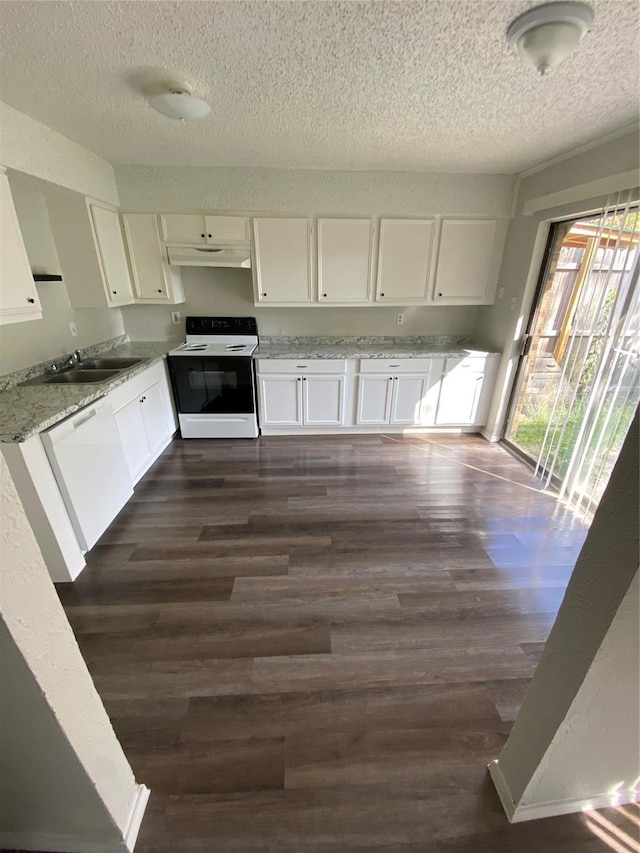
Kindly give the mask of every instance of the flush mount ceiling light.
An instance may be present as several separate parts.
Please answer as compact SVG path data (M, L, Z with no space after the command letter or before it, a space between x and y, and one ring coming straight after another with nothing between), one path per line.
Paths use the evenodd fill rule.
M190 88L184 83L179 86L172 87L163 92L156 94L149 98L149 103L156 111L169 118L181 121L204 118L210 111L210 106L204 101L191 94Z
M587 4L580 2L552 2L531 9L516 18L510 25L507 31L507 40L511 48L518 53L525 62L534 66L542 77L558 65L572 53L593 22L594 14L592 10Z

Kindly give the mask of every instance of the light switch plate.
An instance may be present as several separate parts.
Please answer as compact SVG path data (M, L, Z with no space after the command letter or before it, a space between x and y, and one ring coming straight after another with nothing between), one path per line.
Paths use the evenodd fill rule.
M403 325L404 323L405 317L404 313L399 313L398 312L396 321L397 325Z
M172 311L171 314L171 320L172 324L178 325L180 323L181 315L179 311Z
M76 337L78 334L75 322L70 322L69 325L70 330L72 337Z

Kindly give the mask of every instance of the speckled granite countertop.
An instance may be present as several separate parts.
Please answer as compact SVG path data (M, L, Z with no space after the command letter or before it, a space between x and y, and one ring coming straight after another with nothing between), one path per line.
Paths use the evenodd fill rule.
M175 342L130 342L114 347L91 348L91 352L83 352L85 358L104 352L110 357L141 357L144 361L130 369L123 370L110 380L92 384L64 385L35 385L23 386L15 385L0 392L0 443L13 443L20 442L50 427L94 401L104 396L116 387L162 358L168 351L176 346ZM19 372L26 374L20 377L19 382L43 372L37 368Z
M433 355L444 357L454 357L475 352L479 355L486 355L486 351L475 350L465 337L350 337L336 338L320 337L273 338L266 337L261 339L259 347L254 354L254 358L275 359L312 359L373 358L378 359L427 357Z

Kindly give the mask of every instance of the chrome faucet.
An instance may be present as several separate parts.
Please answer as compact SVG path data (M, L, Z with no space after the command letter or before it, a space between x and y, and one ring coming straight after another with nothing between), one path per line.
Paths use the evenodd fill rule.
M65 362L65 366L73 366L81 364L82 358L80 351L76 349L73 353L68 356Z

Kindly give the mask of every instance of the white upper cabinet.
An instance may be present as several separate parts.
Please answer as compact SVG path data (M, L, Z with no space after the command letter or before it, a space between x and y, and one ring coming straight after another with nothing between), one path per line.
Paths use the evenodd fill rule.
M161 242L158 218L155 214L139 213L122 214L122 219L134 288L135 301L144 304L177 304L185 301L180 267L170 267L166 261L165 251Z
M256 303L277 303L286 304L307 303L311 301L311 224L309 218L257 218L253 220L255 262L253 266Z
M477 220L443 219L441 229L433 296L434 303L453 304L474 304L489 303L493 301L498 273L505 230L496 219Z
M175 244L200 244L247 245L250 241L249 222L246 217L217 215L187 214L165 214L161 216L163 238L166 243Z
M106 204L89 200L79 195L52 195L47 198L47 205L51 227L64 281L67 289L71 305L76 308L117 307L133 303L133 291L118 213L116 209Z
M371 280L373 224L371 219L332 219L318 219L318 298L320 302L343 303L359 303L368 302L370 298Z
M377 302L396 304L424 303L428 296L428 287L434 238L435 220L382 219L380 225L380 235L376 297Z
M0 176L0 325L42 318L42 311L25 249L7 176L2 172Z

